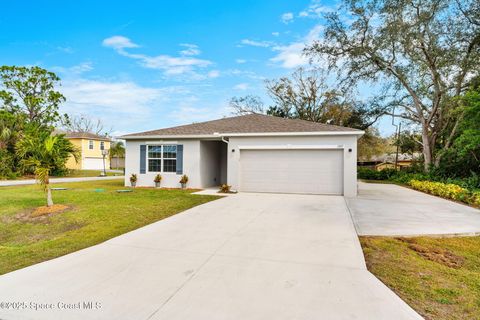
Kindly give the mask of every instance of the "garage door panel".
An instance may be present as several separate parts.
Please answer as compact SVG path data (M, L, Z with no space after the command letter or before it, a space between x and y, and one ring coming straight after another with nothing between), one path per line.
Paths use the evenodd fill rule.
M343 194L343 150L242 150L240 156L240 191L261 192L305 193L322 194Z
M102 170L103 168L103 159L101 158L86 157L83 161L83 169L88 170Z

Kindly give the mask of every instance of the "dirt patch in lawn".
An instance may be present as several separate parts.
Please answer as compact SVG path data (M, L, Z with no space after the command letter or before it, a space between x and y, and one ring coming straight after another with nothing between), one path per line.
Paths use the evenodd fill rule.
M30 215L33 219L34 218L47 215L56 214L66 211L69 207L69 206L58 204L54 204L56 205L48 206L42 206L35 209L34 210Z
M399 240L408 244L409 249L414 251L424 258L431 261L441 264L448 267L457 269L462 267L465 261L463 257L456 255L448 249L437 247L427 247L420 244L415 241L415 239L409 238L396 238Z
M49 207L43 206L32 209L22 211L14 215L10 216L4 216L1 222L10 223L17 221L31 223L48 223L50 218L56 215L69 211L70 211L74 208L71 206L57 204Z

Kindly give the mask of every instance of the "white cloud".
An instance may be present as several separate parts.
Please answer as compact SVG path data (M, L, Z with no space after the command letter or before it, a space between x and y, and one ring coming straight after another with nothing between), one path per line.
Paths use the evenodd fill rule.
M303 50L306 44L299 42L284 46L279 46L273 49L279 52L276 56L270 59L270 61L280 64L283 68L291 69L289 68L296 68L300 66L304 65L308 63L308 59L303 55Z
M181 56L182 55L190 56L199 55L201 52L198 46L194 44L182 44L180 45L184 47L187 49L180 51Z
M70 71L76 74L79 74L93 70L93 66L91 62L85 62L78 65L74 66L70 68Z
M298 17L305 18L305 17L314 18L318 18L322 17L323 14L333 12L337 10L337 8L332 6L328 6L322 5L320 1L318 0L313 0L309 6L298 14Z
M188 48L181 51L179 56L173 56L164 54L155 56L151 56L143 54L139 54L127 52L124 48L133 48L140 47L128 38L121 36L115 36L103 40L103 45L114 49L121 55L139 61L140 65L146 68L159 70L163 71L165 75L170 76L189 75L191 79L204 79L210 77L208 74L207 76L199 74L199 69L202 69L211 65L213 63L208 60L196 58L192 56L200 53L198 46L191 44L182 44L182 46Z
M121 50L127 48L134 48L139 47L138 45L132 42L129 38L122 36L113 36L103 40L102 44L104 46L113 48L117 50Z
M217 70L211 70L213 71L209 71L207 75L209 79L210 78L216 78L220 76L220 72Z
M279 53L275 56L269 60L280 65L284 68L290 69L299 67L308 64L308 58L303 54L303 50L305 46L310 44L314 41L319 40L323 28L320 24L311 29L309 32L301 41L291 43L291 44L283 46L277 46L271 49Z
M249 84L247 83L240 83L236 85L232 88L235 90L238 90L243 91L248 89L249 88Z
M85 72L86 72L90 71L94 69L92 63L90 62L84 62L79 64L71 67L61 67L57 66L50 68L55 72L57 72L62 74L66 77L78 76L79 75Z
M289 12L282 14L281 19L282 22L286 24L287 24L291 22L293 22L294 16L292 12Z
M118 132L130 132L132 127L140 127L151 120L153 112L170 102L172 99L176 99L179 95L183 96L190 93L182 86L174 87L154 88L141 86L131 81L121 81L95 80L80 78L64 80L60 90L66 97L66 103L61 107L62 111L71 114L86 114L96 118L100 118L106 127L111 127Z
M243 64L247 62L247 60L243 59L236 59L235 62L239 64Z
M272 34L273 36L278 37L280 33L278 32L272 32Z
M271 42L265 41L259 41L247 39L242 39L241 42L241 44L246 45L258 47L269 47L273 45Z

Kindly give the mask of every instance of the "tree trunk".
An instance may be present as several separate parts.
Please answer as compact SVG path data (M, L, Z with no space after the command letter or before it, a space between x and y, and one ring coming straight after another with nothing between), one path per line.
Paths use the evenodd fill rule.
M428 134L428 129L424 128L422 130L422 138L424 162L424 168L426 172L430 169L432 162L433 146L431 145L431 141Z
M50 186L47 186L47 205L48 207L53 206L54 203L53 203L51 191Z

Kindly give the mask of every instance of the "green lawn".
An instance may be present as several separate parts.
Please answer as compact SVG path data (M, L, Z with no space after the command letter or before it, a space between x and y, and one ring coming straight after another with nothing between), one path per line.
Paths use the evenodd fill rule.
M114 190L125 189L122 185L123 181L112 180L88 182L56 184L52 187L67 187L66 191L53 191L54 203L71 206L70 210L50 216L31 218L30 214L35 207L46 205L43 192L38 185L0 188L0 275L4 273L63 255L99 243L116 236L170 216L195 206L217 199L217 196L206 196L192 195L190 190L135 189L132 193L118 193Z
M480 319L480 237L431 238L427 237L409 238L369 237L361 237L361 241L367 263L368 269L393 290L418 312L427 319Z
M102 172L102 170L69 170L69 173L66 175L60 177L99 177ZM107 170L106 174L107 176L122 175L124 174L122 173L108 172Z

